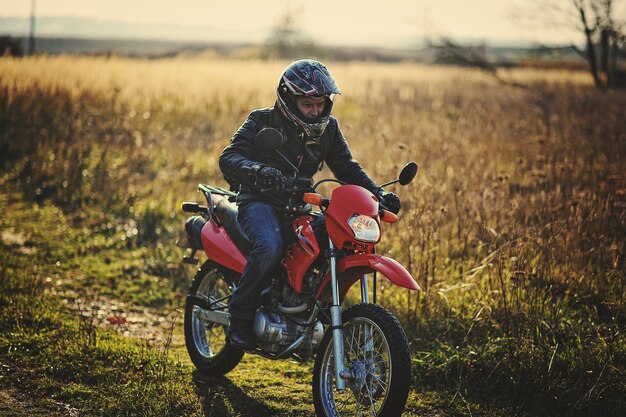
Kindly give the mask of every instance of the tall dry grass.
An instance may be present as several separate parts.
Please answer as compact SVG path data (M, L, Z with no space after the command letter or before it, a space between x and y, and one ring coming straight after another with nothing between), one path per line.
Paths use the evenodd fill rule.
M626 371L624 245L626 233L626 96L621 92L597 92L585 74L550 71L514 70L498 74L518 86L506 85L478 71L408 64L328 63L343 92L333 109L356 157L376 181L391 179L406 161L415 160L422 166L417 178L408 188L393 188L404 201L400 223L388 228L381 249L405 264L424 290L418 294L395 290L381 281L379 300L399 313L411 337L417 383L442 387L462 397L507 399L526 410L565 415L595 413L618 415L624 411ZM43 57L0 61L0 148L5 181L18 185L27 197L60 205L70 212L78 210L119 223L119 233L138 230L128 238L129 245L154 245L173 236L181 219L176 213L179 200L193 198L197 181L224 184L216 162L220 151L251 109L273 104L275 83L286 62L232 61L216 59L180 59L145 61L116 58Z

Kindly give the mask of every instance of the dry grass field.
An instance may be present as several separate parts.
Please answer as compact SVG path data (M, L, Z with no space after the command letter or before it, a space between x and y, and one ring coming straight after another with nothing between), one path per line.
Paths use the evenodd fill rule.
M415 181L405 188L393 186L404 204L399 223L386 227L381 250L405 264L423 289L418 295L381 285L378 301L398 314L410 338L415 376L406 415L582 415L619 416L626 412L626 94L622 91L596 91L587 73L552 70L501 70L496 78L477 70L404 64L327 63L343 91L333 108L355 157L377 182L392 179L406 161L416 160L421 168ZM147 390L140 377L134 384L154 409L137 411L142 401L111 402L62 372L46 371L34 349L22 346L28 332L21 321L29 306L14 302L23 289L13 278L36 274L49 288L62 281L55 293L72 300L97 294L143 307L179 309L192 272L181 266L174 243L184 219L178 203L195 198L197 182L225 185L216 162L220 152L251 109L273 105L278 77L287 62L232 60L209 57L160 60L60 56L0 60L0 151L2 203L2 273L0 362L37 376L29 385L7 376L3 386L33 387L45 397L46 389L66 387L64 402L89 415L140 415L244 415L259 406L266 415L306 415L312 410L267 399L235 411L229 403L269 380L234 379L209 398L184 387L192 370L186 363L173 365L153 378L170 378L171 392L164 392L157 383ZM163 359L120 343L126 353L107 353L120 360L126 355L142 355L157 368ZM295 383L306 388L308 373L288 370L285 391ZM61 230L35 221L46 216L58 216ZM281 366L256 360L254 367ZM220 407L206 406L221 395ZM308 391L297 396L306 402Z

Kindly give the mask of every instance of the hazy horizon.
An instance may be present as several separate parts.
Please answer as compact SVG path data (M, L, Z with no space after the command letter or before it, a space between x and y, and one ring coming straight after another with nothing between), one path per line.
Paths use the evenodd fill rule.
M240 0L228 3L220 3L203 0L180 0L175 6L160 0L137 0L128 4L122 0L112 0L107 2L70 0L40 0L35 2L37 22L36 35L41 36L103 38L126 38L210 42L240 42L261 43L267 38L272 27L290 10L294 16L303 36L316 43L328 45L403 47L416 46L423 38L435 39L443 37L472 42L521 45L537 43L549 45L580 42L575 33L552 30L531 30L516 24L511 16L520 4L520 0L478 0L471 2L460 0L390 0L381 8L380 3L346 0L339 2L320 0L314 3L297 0L274 0L273 7L261 6L253 0ZM0 0L0 34L27 35L30 25L31 1Z
M61 16L51 17L38 17L36 35L40 38L59 38L97 40L125 40L206 43L257 44L266 43L272 28L253 29L242 31L176 24L156 24L128 22L117 20ZM304 39L313 40L315 44L330 46L395 48L400 49L419 47L423 45L426 38L418 35L383 39L361 39L353 40L342 38L338 40L328 39L314 39L303 31ZM30 18L18 17L0 17L0 34L18 37L29 37ZM490 46L530 47L540 43L509 40L503 40L479 38L445 37L462 43L473 44L484 43ZM432 36L429 40L438 40Z

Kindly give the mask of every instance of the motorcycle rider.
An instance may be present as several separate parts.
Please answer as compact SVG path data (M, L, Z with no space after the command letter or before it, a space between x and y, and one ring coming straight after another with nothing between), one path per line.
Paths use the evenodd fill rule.
M376 185L352 156L336 118L331 115L335 94L341 94L337 84L323 63L315 60L303 59L289 64L279 79L277 90L277 99L273 107L254 110L236 132L228 145L222 152L219 159L219 166L226 180L237 191L238 221L253 246L238 286L234 292L229 305L231 320L229 338L232 345L242 349L253 349L256 343L252 328L252 323L262 290L270 285L273 273L280 263L284 248L282 232L283 218L288 205L288 194L281 190L279 185L285 183L285 177L294 177L296 166L298 176L312 177L326 163L338 180L361 186L375 194L388 209L396 213L400 210L400 199L393 193L384 191ZM278 152L262 153L255 147L255 138L258 132L267 127L272 127L281 132L283 140ZM292 163L284 161L283 156Z

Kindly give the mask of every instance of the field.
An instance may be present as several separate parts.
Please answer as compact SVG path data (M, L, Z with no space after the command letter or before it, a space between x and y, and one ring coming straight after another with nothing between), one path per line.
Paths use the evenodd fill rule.
M406 187L391 186L403 199L399 223L386 227L380 251L403 262L424 290L416 294L382 285L378 302L397 313L410 338L413 372L406 416L620 416L626 414L626 96L623 91L596 91L587 73L555 70L499 70L497 78L476 70L408 64L328 63L343 92L333 108L355 157L378 183L394 178L404 163L414 159L421 166L415 181ZM277 80L287 62L228 60L213 56L152 60L64 57L0 58L0 233L0 415L98 415L311 416L310 366L248 358L227 379L206 379L194 372L180 339L180 310L194 269L181 264L182 252L174 245L186 217L179 210L180 201L198 199L197 183L225 184L216 162L220 152L251 109L273 105Z

